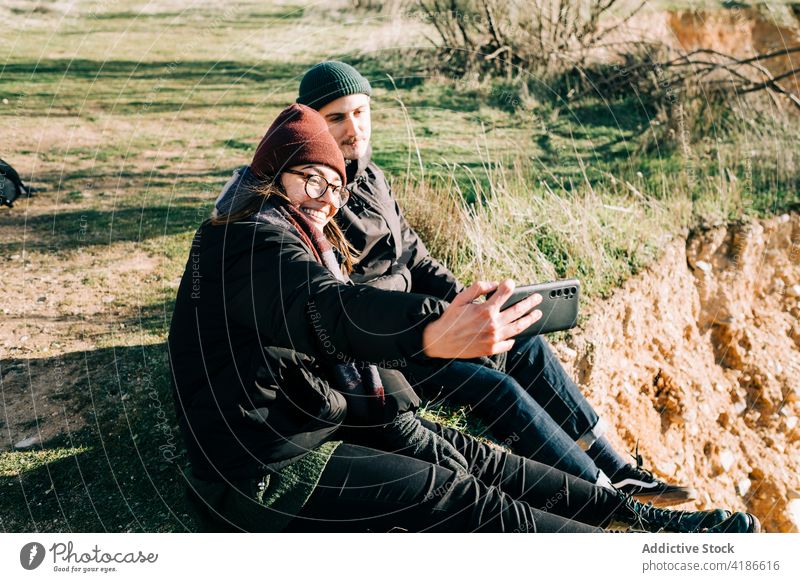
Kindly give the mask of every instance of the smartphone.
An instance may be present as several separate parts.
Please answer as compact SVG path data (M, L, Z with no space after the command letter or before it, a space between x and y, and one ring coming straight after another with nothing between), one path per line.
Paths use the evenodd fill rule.
M535 293L541 294L542 302L533 309L542 311L542 317L531 326L519 334L514 338L524 338L569 329L575 326L577 322L580 294L580 282L575 279L563 280L517 287L502 307L501 311L506 309Z

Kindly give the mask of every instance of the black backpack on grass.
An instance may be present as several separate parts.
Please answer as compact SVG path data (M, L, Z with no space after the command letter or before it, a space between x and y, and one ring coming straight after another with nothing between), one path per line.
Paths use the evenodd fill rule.
M18 198L22 196L30 197L32 193L32 189L24 184L20 178L18 172L10 165L0 158L0 206L5 205L9 207L13 207L13 202Z

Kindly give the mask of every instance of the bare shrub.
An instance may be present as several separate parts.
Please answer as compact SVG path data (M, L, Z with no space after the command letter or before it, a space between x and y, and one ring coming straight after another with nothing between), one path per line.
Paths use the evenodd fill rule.
M708 136L718 136L736 131L745 131L754 136L763 137L787 125L789 111L800 111L800 97L794 93L794 84L785 81L794 79L799 70L792 68L778 74L770 73L762 64L769 59L800 52L800 47L789 47L776 51L747 58L739 58L710 49L700 49L689 52L679 51L657 43L640 43L619 54L615 63L593 63L582 71L582 90L571 92L570 103L592 96L611 101L632 96L652 112L653 130L644 136L642 146L693 141Z
M551 74L582 66L591 50L599 45L609 34L623 25L644 6L644 1L609 24L604 22L619 2L615 0L418 0L419 9L436 30L439 39L431 40L439 49L447 67L458 73L476 72L505 75L510 80L516 67L537 74Z
M470 79L491 77L513 89L501 92L502 101L489 103L512 112L531 98L553 100L557 112L589 97L611 102L634 99L652 114L654 124L640 142L641 148L675 146L707 136L742 131L763 135L786 124L787 110L800 110L800 96L797 91L800 68L792 68L792 53L800 53L800 46L791 46L742 58L708 48L685 51L631 37L623 28L645 3L624 3L618 0L416 0L422 15L429 21L438 38L430 39L439 53L435 68L449 76ZM765 64L787 61L786 71L770 71ZM545 92L539 86L542 81L548 86Z
M384 15L397 15L406 9L415 0L350 0L354 10L362 12L367 12L380 13Z

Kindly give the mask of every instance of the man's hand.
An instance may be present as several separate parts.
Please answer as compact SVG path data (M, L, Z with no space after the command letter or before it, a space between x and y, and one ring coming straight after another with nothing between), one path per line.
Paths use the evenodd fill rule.
M535 294L501 312L501 307L511 295L515 287L514 281L508 279L499 284L481 281L475 283L454 298L452 302L439 319L428 324L423 331L423 351L428 357L447 358L470 358L492 355L508 351L514 343L513 337L526 329L542 317L542 311L532 309L542 301L541 294ZM475 303L474 299L496 290L494 294L483 303Z

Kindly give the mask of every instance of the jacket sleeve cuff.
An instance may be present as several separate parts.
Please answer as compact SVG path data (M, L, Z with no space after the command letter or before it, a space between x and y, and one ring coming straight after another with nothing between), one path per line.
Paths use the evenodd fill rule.
M424 354L423 333L427 324L439 318L444 310L447 306L447 304L432 297L426 297L423 301L419 312L411 315L413 322L408 338L408 355L410 359L419 364L429 363L435 361L439 361L439 358L434 358Z

